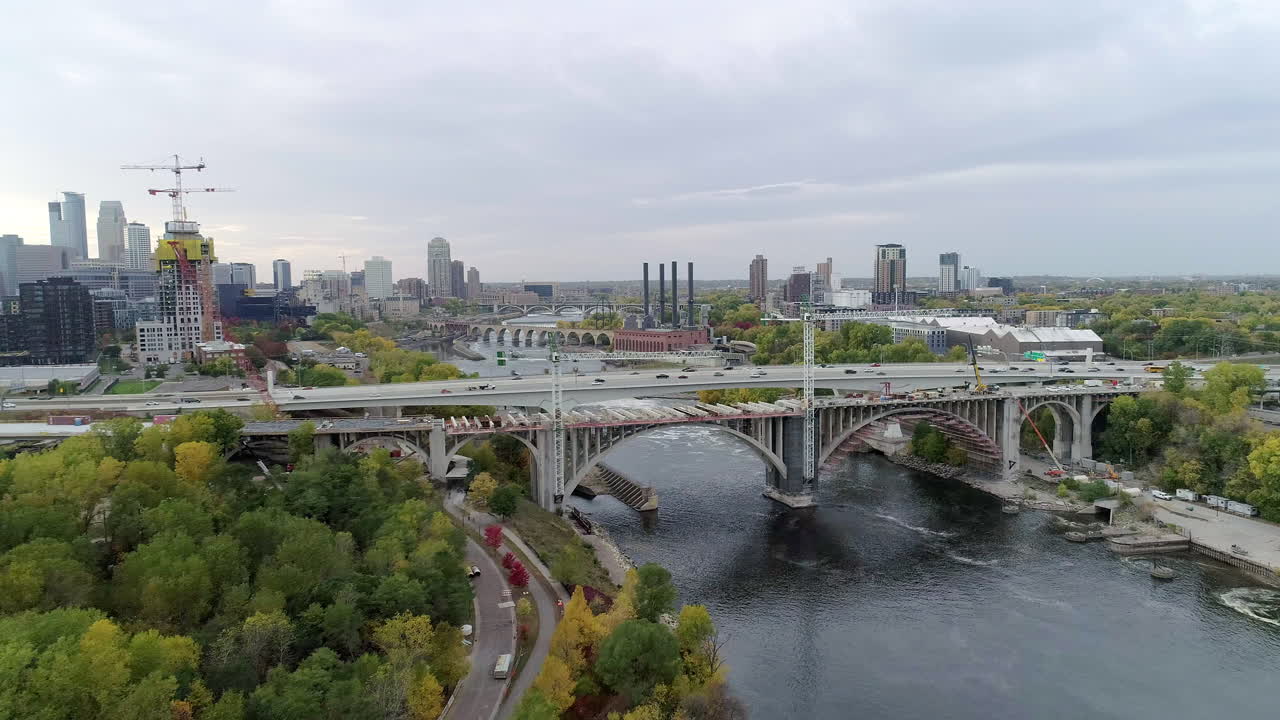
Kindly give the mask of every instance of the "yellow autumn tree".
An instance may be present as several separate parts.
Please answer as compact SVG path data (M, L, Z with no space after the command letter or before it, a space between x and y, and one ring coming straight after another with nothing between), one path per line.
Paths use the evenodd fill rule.
M622 588L615 599L609 611L599 618L604 635L609 635L620 625L627 620L635 619L634 601L635 589L638 583L638 573L632 568L626 574Z
M406 700L410 713L410 717L414 720L435 720L443 710L443 691L440 684L433 675L428 672L412 684L407 694Z
M178 445L175 449L175 471L179 477L191 484L203 487L211 476L219 457L217 447L211 443L202 441L189 441Z
M544 661L542 669L532 686L541 691L546 699L552 703L562 713L574 703L574 691L576 680L568 665L558 657L550 656Z
M567 666L573 676L577 676L585 666L587 651L598 643L604 636L604 631L599 619L595 617L587 603L581 587L577 587L565 609L563 617L552 635L550 651L550 657L557 657Z
M472 504L478 507L487 507L490 498L496 490L498 485L495 479L487 472L481 472L472 480L468 494L468 498Z

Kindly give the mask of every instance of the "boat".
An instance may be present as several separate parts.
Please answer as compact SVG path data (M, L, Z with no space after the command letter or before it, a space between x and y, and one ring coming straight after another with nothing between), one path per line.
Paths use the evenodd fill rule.
M1001 507L1002 512L1006 514L1018 514L1020 511L1020 507L1016 504L1008 504Z
M1246 556L1250 553L1246 549L1236 544L1231 544L1231 553L1242 556Z
M1150 571L1150 575L1154 578L1167 580L1169 579L1173 579L1176 575L1175 571L1167 566L1153 565Z
M1064 534L1066 539L1072 542L1082 543L1086 542L1088 538L1086 534L1078 531L1071 531Z

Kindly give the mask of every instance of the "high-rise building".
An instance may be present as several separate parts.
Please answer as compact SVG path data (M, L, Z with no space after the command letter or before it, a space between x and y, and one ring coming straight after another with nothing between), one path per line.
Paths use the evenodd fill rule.
M125 258L127 221L121 201L101 201L97 223L97 233L98 255L100 261L112 263L125 263Z
M958 276L960 257L958 253L952 252L939 254L939 276L938 293L954 293L959 289Z
M441 237L436 237L429 241L427 254L428 260L428 275L427 279L429 296L433 298L440 297L450 297L452 290L450 245L447 240Z
M964 266L959 273L959 285L961 290L968 291L985 286L985 280L980 269L976 267Z
M905 291L906 277L906 250L901 244L883 244L875 247L874 285L872 290L883 293Z
M757 254L750 264L749 275L749 293L748 298L751 302L761 305L766 301L768 288L767 260L763 255Z
M810 301L811 290L816 280L815 274L809 272L804 266L795 266L786 284L786 301L792 303Z
M20 236L12 234L0 235L0 296L16 296L18 291L17 274L18 269L17 260L18 253L17 248L23 245L23 240Z
M141 223L132 222L127 224L126 229L127 234L125 256L125 266L132 270L154 270L150 233L149 229L146 225Z
M349 273L341 270L325 270L322 275L322 287L325 294L329 299L339 300L343 298L348 298L351 294L351 278Z
M366 295L369 299L381 299L393 296L394 292L392 261L380 256L374 256L364 262L364 280Z
M48 203L51 245L70 250L75 258L89 258L84 194L63 191L64 201Z
M281 292L292 287L291 274L291 264L288 260L282 259L277 259L272 262L274 284L277 292Z
M395 286L397 295L399 295L416 298L420 300L428 297L427 292L427 283L421 278L412 277L397 280Z
M821 284L821 289L832 289L833 262L831 257L827 257L825 262L821 262L817 263L816 271L817 279Z
M198 344L211 340L223 340L221 322L213 321L211 327L205 326L204 305L199 281L184 274L175 246L181 248L196 277L211 283L216 259L213 240L200 235L198 222L186 220L166 221L166 231L155 251L158 276L157 291L157 319L138 322L136 326L139 355L144 363L170 363L192 358Z
M256 285L256 265L249 263L230 263L231 281L232 284L237 284L244 285L248 288L254 288Z
M476 267L472 266L467 270L466 291L466 297L470 300L477 300L482 290L479 271Z
M349 276L350 288L351 295L359 295L363 296L367 299L366 275L364 270L356 270L350 272Z
M997 277L991 277L987 279L987 287L1001 288L1003 295L1010 295L1014 294L1014 286L1011 278Z
M463 262L459 260L453 260L450 264L450 296L456 298L466 298L465 275L465 266Z
M92 361L96 345L94 304L87 288L67 278L53 278L46 280L21 284L19 294L23 320L27 328L25 339L32 363L58 365L82 363Z
M16 294L17 286L23 283L40 281L61 273L69 269L73 254L69 248L47 245L18 245L15 249L15 281L14 291Z

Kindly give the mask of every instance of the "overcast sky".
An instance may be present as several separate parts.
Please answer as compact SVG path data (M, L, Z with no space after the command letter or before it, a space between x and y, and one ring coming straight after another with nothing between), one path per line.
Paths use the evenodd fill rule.
M99 200L122 200L128 217L158 228L169 215L167 198L147 196L146 187L167 187L171 176L118 169L120 164L164 161L166 154L203 155L210 168L188 185L235 187L235 194L190 196L190 214L215 238L221 260L255 262L262 279L277 256L302 269L355 268L371 254L392 258L395 277L425 276L426 241L439 234L487 281L638 278L640 261L693 260L702 279L744 277L753 254L767 255L773 276L831 255L843 275L869 275L874 243L905 243L911 276L935 273L938 252L955 251L990 275L1277 272L1280 166L1280 3L1275 0L859 0L574 2L226 1L195 3L4 0L0 70L0 232L48 243L46 204L61 189L87 193L91 252Z

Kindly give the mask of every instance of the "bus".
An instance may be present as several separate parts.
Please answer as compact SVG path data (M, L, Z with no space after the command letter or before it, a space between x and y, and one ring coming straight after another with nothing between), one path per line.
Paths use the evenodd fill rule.
M1148 373L1162 373L1165 369L1165 367L1152 365L1153 366L1147 366L1144 370Z
M512 654L502 654L497 657L493 672L493 677L499 679L504 679L508 677L512 661Z

